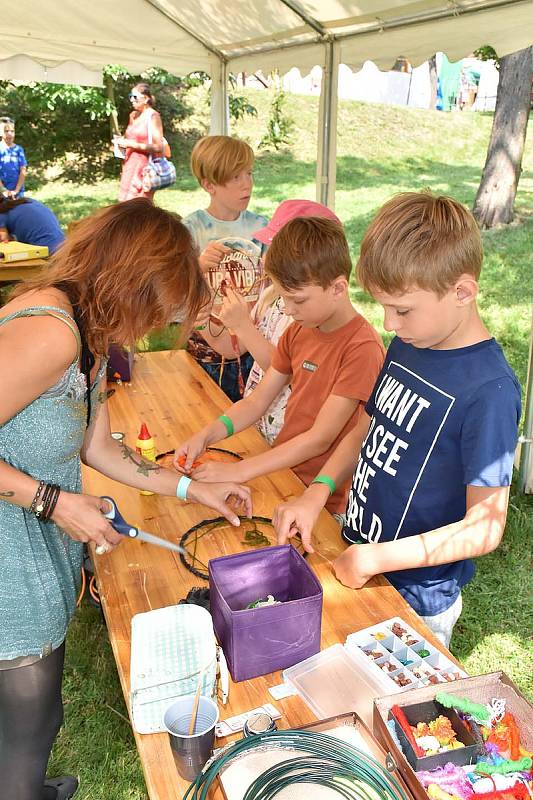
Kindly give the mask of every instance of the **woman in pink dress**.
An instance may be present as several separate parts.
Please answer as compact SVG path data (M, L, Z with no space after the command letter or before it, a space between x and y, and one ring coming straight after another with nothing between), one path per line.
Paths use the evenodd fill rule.
M143 187L142 170L147 166L150 155L162 153L163 147L163 130L160 114L153 108L154 98L148 85L144 83L139 83L133 88L129 95L133 109L129 117L129 122L124 137L113 140L119 147L125 149L125 157L120 181L119 198L120 202L139 197L153 198L153 191L146 191Z

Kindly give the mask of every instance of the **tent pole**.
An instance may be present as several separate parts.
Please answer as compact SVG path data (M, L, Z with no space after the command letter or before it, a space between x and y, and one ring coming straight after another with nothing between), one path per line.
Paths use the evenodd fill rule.
M228 87L227 78L227 62L217 57L210 56L211 67L210 72L212 81L211 98L211 114L210 135L229 135L230 128L229 119Z
M316 179L316 197L317 201L334 209L335 203L336 174L337 98L339 59L339 45L334 40L330 39L325 42L325 55L321 86L319 109L318 134L317 170Z
M519 471L517 488L520 493L524 493L529 489L533 490L533 486L528 486L528 474L531 450L531 445L533 441L533 333L533 315L532 318L532 334L530 338L529 358L526 376L526 386L524 420L524 433L519 439L521 446L519 464Z

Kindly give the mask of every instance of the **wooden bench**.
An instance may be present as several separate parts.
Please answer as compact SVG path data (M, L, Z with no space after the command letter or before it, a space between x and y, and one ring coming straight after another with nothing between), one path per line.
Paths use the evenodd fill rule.
M38 274L43 267L48 263L46 259L30 259L11 262L5 262L0 259L0 282L6 282L26 280L33 277Z

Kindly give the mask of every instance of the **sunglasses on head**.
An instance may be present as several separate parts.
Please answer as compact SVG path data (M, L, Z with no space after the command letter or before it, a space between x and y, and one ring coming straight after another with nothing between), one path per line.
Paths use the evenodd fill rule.
M130 100L136 100L140 99L144 97L144 95L131 92L130 92L128 96Z

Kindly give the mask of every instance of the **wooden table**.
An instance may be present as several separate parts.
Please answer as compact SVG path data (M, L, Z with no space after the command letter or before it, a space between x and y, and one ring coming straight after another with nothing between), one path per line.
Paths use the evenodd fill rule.
M38 274L43 267L48 263L46 259L31 259L27 260L22 260L11 262L0 261L0 282L5 282L25 280L33 277Z
M227 398L201 368L183 351L142 354L135 359L132 384L118 385L109 402L112 429L124 432L129 443L133 446L142 420L147 423L159 452L169 450L230 406ZM164 549L128 540L112 553L94 559L100 595L124 695L128 705L129 689L131 619L134 614L177 603L199 581L181 565L178 556ZM324 596L321 648L344 641L348 634L398 614L439 647L431 633L390 584L383 577L377 577L357 593L344 587L333 577L329 563L342 548L338 525L329 514L323 511L315 533L316 554L308 559L323 585ZM84 469L84 490L97 495L112 495L128 522L176 542L180 534L201 520L216 515L208 508L156 496L141 496L138 491L114 482L88 469ZM167 734L142 735L134 733L151 800L173 800L182 797L187 785L177 774ZM276 505L284 499L302 493L303 485L290 469L280 471L252 481L254 513L270 517ZM222 719L273 701L266 688L282 681L278 672L249 681L230 685L229 703L219 711ZM294 727L314 721L314 716L300 698L295 696L275 703L283 716L278 727ZM245 456L265 451L269 447L254 428L226 440L223 446ZM237 530L224 537L227 553L243 550Z

